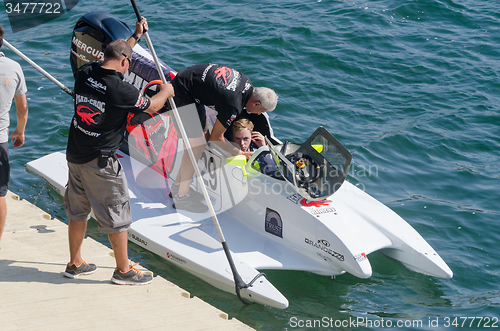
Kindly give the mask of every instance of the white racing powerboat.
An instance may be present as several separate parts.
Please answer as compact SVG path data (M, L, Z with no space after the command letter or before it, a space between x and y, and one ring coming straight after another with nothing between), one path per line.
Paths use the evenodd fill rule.
M233 273L218 236L218 230L209 213L198 214L174 210L168 190L179 169L183 145L182 139L178 138L170 116L163 112L142 123L130 126L126 141L117 153L126 174L129 185L133 223L129 231L129 240L159 255L222 290L236 294L245 302L255 302L283 309L288 306L288 301L266 278L260 271L268 269L299 270L327 276L341 275L346 272L361 278L368 278L373 274L368 254L378 251L402 263L411 270L428 275L450 279L454 274L432 247L405 221L389 208L346 180L352 155L329 133L320 126L303 144L282 143L269 132L268 145L257 149L248 161L242 156L230 157L214 146L207 146L198 163L206 187L238 272L247 287L238 289L235 285ZM68 171L64 152L56 152L28 163L27 169L47 181L62 196L67 182ZM77 53L81 48L82 38L96 36L87 31L92 28L104 31L112 26L114 33L123 28L124 23L106 13L90 13L81 18L75 29L72 54L81 59L85 56ZM135 82L147 83L155 78L144 74L145 59L151 55L138 45L134 49L134 63L137 70L128 76ZM165 65L164 70L171 78L175 73ZM198 191L200 182L195 178L192 185ZM86 40L86 48L96 44ZM104 21L109 22L107 27L101 26Z

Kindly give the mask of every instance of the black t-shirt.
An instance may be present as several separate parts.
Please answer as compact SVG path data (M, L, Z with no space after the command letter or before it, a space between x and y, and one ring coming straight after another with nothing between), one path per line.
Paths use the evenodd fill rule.
M238 71L227 67L215 64L197 64L179 72L172 82L174 88L176 100L182 100L180 106L195 102L213 108L218 112L217 117L223 126L227 129L231 123L242 110L252 95L253 87L250 79Z
M102 149L117 150L123 139L126 126L126 120L128 112L138 113L147 109L150 104L149 98L142 96L139 90L127 82L123 81L123 75L117 71L101 68L102 62L98 61L86 64L81 67L77 74L74 88L75 98L75 112L70 127L66 157L69 162L80 164L88 162L98 157Z

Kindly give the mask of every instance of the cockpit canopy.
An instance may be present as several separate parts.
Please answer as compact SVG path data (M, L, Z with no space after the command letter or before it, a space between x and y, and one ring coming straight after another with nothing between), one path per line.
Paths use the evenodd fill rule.
M273 146L270 141L267 141L272 158L281 177L287 181L295 187L298 193L310 200L319 200L327 198L339 189L347 176L352 156L350 152L335 138L323 127L319 127L302 145L287 142L282 145Z

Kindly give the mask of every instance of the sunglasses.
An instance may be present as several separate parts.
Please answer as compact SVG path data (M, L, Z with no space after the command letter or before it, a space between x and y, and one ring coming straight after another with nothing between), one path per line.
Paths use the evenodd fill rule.
M123 53L122 52L123 57L124 55L125 57L128 61L129 63L129 67L131 64L131 60L132 59L128 58L128 56Z

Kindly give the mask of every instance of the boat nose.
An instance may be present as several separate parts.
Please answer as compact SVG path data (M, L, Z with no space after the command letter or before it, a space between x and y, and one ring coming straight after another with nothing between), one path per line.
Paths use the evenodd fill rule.
M372 268L367 256L365 253L361 253L350 258L353 260L349 262L351 263L346 263L346 272L347 272L357 277L365 279L371 277L372 273ZM350 261L345 261L348 262Z

